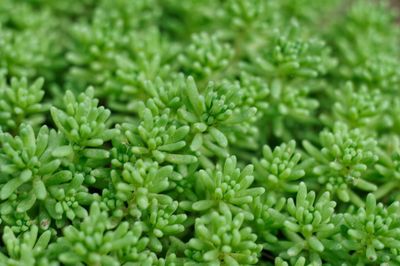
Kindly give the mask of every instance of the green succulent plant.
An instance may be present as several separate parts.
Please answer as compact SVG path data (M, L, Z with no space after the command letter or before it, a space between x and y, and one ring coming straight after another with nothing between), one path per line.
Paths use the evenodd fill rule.
M336 202L330 200L329 192L325 192L317 199L314 191L307 192L306 184L302 182L299 186L296 199L289 198L286 204L287 218L284 222L281 230L288 240L278 240L277 244L273 243L268 247L275 252L279 252L280 256L296 264L301 257L306 258L310 265L321 265L322 261L335 262L335 256L331 253L337 251L342 248L341 244L336 242L334 236L339 233L340 216L335 215L334 210Z
M268 266L400 265L399 203L400 199L400 86L400 33L398 4L389 0L332 0L318 1L296 0L134 0L93 0L71 1L43 0L1 0L0 5L0 236L0 266L112 265L133 266L257 265Z
M209 214L197 219L195 225L195 237L188 241L188 248L185 252L191 258L198 263L207 263L210 265L219 265L222 263L226 265L256 264L258 260L257 253L261 250L261 246L255 243L257 236L251 232L251 228L247 227L242 227L244 220L244 214L239 214L234 217L228 209L222 208L223 215L214 211Z
M349 129L346 124L338 122L334 126L333 132L325 130L320 135L320 142L323 147L320 151L307 141L303 141L303 146L312 157L312 173L318 176L318 182L322 184L342 201L346 202L351 201L355 204L360 206L364 205L362 201L352 189L358 189L366 191L374 191L378 188L375 184L363 178L368 168L375 164L379 157L376 153L377 144L375 139L371 137L364 131L360 129Z
M64 97L65 112L55 107L50 108L51 115L57 128L69 142L68 148L73 152L68 153L69 158L72 162L69 166L71 171L84 174L85 182L94 183L97 177L102 177L109 174L110 171L104 166L108 163L110 156L110 152L105 147L105 143L109 141L116 136L118 130L110 127L106 122L110 115L110 111L102 106L98 108L98 100L94 98L94 92L93 88L89 88L86 92L81 94L76 98L71 91L67 91Z
M237 161L235 157L228 157L223 165L217 165L215 169L207 171L201 169L196 175L195 193L199 196L199 200L192 205L193 210L199 211L203 211L224 206L230 209L234 214L241 213L246 219L253 219L253 216L250 212L246 211L247 206L253 202L254 198L264 193L265 189L261 187L250 187L254 180L253 171L253 166L251 165L246 166L243 170L237 167Z
M191 37L192 41L188 46L185 53L178 58L179 63L184 72L194 76L198 79L208 79L212 78L211 74L215 75L219 73L229 66L230 62L234 56L234 52L228 43L221 43L216 35L209 36L206 32L199 34L195 34Z
M347 83L343 89L335 91L333 96L335 102L332 108L333 112L331 117L324 114L320 117L324 122L331 127L333 127L336 121L343 121L352 128L356 128L360 127L367 128L373 127L374 128L384 128L391 125L390 117L381 115L388 111L390 104L390 99L378 89L370 89L366 86L357 89L352 83Z
M30 230L22 234L16 236L13 231L10 227L4 227L3 239L6 250L6 253L0 253L0 262L4 265L17 266L28 265L26 266L43 265L56 265L55 261L50 261L46 255L46 250L51 239L51 231L45 231L39 235L39 230L37 226L33 226Z
M352 261L357 265L366 265L380 263L391 263L398 264L400 259L399 254L399 247L398 242L399 237L398 224L398 216L400 205L397 201L386 207L381 203L377 203L373 194L368 194L366 200L365 207L359 209L353 213L344 213L344 225L343 227L345 232L344 237L349 238L342 242L344 248L354 251L349 262Z
M12 129L14 130L18 128L21 123L29 123L33 126L40 125L45 120L44 113L49 107L45 104L41 104L45 93L42 88L45 80L42 78L37 79L34 83L28 84L27 78L12 78L10 84L7 84L6 78L3 76L1 83L0 93L1 97L0 106L1 127L8 130Z
M298 180L304 177L306 166L303 162L300 162L301 158L301 154L296 151L296 142L293 140L287 143L284 143L272 150L269 146L265 145L263 148L263 158L254 161L255 169L255 177L259 184L271 191L267 196L270 201L274 201L279 199L279 197L288 193L295 193L298 189Z
M42 127L36 136L31 126L22 124L20 128L20 132L19 136L14 137L7 133L2 132L0 137L1 145L1 156L3 181L0 191L0 197L3 201L9 199L11 201L16 200L20 201L16 209L17 212L23 212L28 210L34 205L37 200L45 200L48 195L48 192L46 184L58 179L57 170L61 164L62 158L70 152L67 146L63 146L60 140L60 135L53 130L50 131L46 126ZM16 199L11 195L17 195ZM7 202L2 203L7 205Z
M107 220L108 216L106 212L102 211L97 203L93 203L90 208L90 213L79 226L75 227L72 225L64 228L62 237L60 237L54 245L50 247L50 250L57 251L59 260L67 265L119 265L119 261L128 261L146 263L151 263L152 258L152 254L148 253L145 248L148 242L148 238L141 238L141 226L137 225L130 226L128 222L124 222L114 229L108 229L109 225Z

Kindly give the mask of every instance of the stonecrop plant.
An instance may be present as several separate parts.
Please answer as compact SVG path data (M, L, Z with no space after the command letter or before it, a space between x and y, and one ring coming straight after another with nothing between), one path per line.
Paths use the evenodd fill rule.
M0 5L0 266L56 266L69 265L108 266L196 266L275 265L279 266L362 265L400 266L400 17L399 2L385 0L97 0L1 0Z

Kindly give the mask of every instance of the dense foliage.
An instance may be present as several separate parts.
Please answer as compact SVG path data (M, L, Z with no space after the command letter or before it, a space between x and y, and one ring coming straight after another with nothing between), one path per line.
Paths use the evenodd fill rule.
M1 0L0 5L0 209L0 266L115 265L296 265L400 265L400 30L395 10L388 2L368 0L85 0L77 1L39 0Z

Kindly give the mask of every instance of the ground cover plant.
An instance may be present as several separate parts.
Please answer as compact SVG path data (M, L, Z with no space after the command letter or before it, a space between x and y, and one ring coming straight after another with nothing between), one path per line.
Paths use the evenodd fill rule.
M0 226L0 266L35 266L78 265L100 266L169 265L296 265L400 265L400 29L396 9L389 2L368 0L76 0L0 0Z

